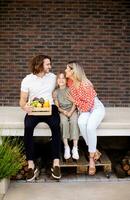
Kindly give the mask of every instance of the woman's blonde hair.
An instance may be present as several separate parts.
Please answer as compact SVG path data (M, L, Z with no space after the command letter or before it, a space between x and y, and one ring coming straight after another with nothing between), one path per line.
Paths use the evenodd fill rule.
M84 70L77 62L73 61L72 61L67 64L71 69L72 69L74 73L74 77L77 81L82 82L84 82L86 84L93 86L93 85L89 79L87 77Z

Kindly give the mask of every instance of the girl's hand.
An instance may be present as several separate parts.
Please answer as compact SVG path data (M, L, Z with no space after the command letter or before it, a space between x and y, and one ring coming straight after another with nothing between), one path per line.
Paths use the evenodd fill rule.
M66 116L68 116L68 112L65 110L64 109L63 114Z
M67 116L70 117L71 117L72 113L73 112L68 112Z

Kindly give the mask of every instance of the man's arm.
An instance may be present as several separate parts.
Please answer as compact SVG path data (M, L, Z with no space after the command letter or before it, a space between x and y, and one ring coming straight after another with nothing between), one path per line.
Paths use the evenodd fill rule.
M28 97L28 93L26 92L21 91L19 104L22 109L28 113L32 111L32 107L27 104Z

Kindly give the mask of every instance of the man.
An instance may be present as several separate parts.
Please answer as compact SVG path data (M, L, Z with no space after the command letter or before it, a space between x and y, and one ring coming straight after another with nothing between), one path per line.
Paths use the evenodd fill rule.
M26 155L28 162L28 170L27 181L31 181L36 178L38 170L35 165L34 160L34 154L33 137L33 133L34 129L39 122L44 122L48 124L51 130L52 134L52 157L53 161L52 174L53 178L58 179L62 178L61 177L60 169L59 165L60 153L60 120L57 107L55 106L53 102L52 93L55 87L56 83L56 78L55 74L51 73L50 74L51 64L51 58L48 56L42 55L38 55L33 58L30 65L32 73L26 76L22 81L21 86L20 103L20 107L27 113L25 117L24 124L24 139L25 145ZM43 99L47 100L51 103L52 107L52 115L48 116L38 116L28 115L28 113L32 111L32 107L27 104L27 102L34 99L35 97L40 98L42 97Z

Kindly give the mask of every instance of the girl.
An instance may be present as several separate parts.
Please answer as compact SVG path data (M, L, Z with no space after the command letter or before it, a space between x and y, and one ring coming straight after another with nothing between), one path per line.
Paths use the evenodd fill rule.
M97 141L96 130L99 125L104 117L105 113L105 110L103 105L99 99L98 100L97 94L93 87L92 83L88 80L83 69L78 63L74 62L67 63L67 67L65 71L66 72L66 76L68 79L68 86L71 92L67 95L68 99L76 105L80 113L80 115L78 119L78 123L81 135L82 135L85 141L88 146L89 156L89 175L93 175L96 173L95 162L97 160L98 160L101 154L98 150L96 150Z
M66 95L69 90L66 86L66 81L65 74L63 73L59 73L57 76L57 82L58 88L54 91L53 96L56 104L60 113L61 125L61 131L63 135L64 151L64 157L65 159L69 159L71 157L70 148L68 143L68 139L71 140L73 140L72 157L72 158L77 160L79 159L78 148L79 130L77 121L78 119L78 117L75 105L70 101L67 99Z

